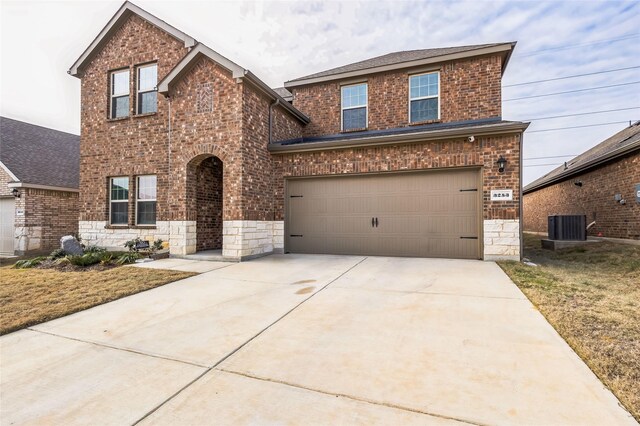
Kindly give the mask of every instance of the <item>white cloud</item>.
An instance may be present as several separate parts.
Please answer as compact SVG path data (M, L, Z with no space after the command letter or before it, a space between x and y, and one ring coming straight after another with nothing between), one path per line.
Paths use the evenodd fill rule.
M286 80L398 50L517 40L518 45L504 78L505 84L639 65L637 57L638 38L533 54L533 51L639 34L637 23L640 3L633 1L576 2L475 1L461 2L380 1L214 1L138 1L138 5L184 31L252 71L273 87L280 86ZM120 5L120 1L98 2L19 2L3 1L0 5L1 43L0 112L4 115L67 131L79 132L80 86L78 80L66 74L66 70L87 46ZM635 106L640 106L640 85L503 103L504 119L522 119ZM625 126L616 125L563 131L525 134L525 158L580 153ZM640 73L636 70L503 89L503 99L640 80ZM532 122L530 130L626 120L640 119L640 109L624 112ZM525 167L525 184L554 167Z

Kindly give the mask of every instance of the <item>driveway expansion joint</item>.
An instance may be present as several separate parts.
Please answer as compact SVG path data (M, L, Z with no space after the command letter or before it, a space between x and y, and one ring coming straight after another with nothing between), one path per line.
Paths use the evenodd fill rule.
M209 367L195 378L149 411L133 423L133 426L137 425L162 407L189 387L236 353L261 335L276 324L286 317L303 304L325 289L330 285L355 268L368 258L364 257L357 262L338 275L337 277L330 281L318 290L297 304L292 308L279 317L260 331Z
M375 292L403 293L406 294L414 294L433 295L446 296L465 297L472 298L491 299L510 300L525 301L529 302L529 300L525 297L491 296L486 296L467 294L462 294L439 292L434 292L414 290L397 290L382 288L373 288L353 287L345 285L337 285L331 288L337 289L356 290Z
M313 392L336 397L340 397L360 402L406 411L447 420L451 420L469 425L480 426L487 426L486 424L473 421L468 419L464 419L426 411L415 409L408 407L362 398L347 394L335 393L307 387L300 385L284 381L256 376L241 372L219 368L213 368L217 371L240 376L251 379L273 383Z

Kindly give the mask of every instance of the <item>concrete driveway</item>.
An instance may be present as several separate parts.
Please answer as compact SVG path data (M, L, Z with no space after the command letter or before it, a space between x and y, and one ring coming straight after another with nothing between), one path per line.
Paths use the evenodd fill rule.
M1 424L163 424L172 425L239 424L581 424L637 424L501 270L492 262L453 260L311 255L280 255L238 264L191 264L200 270L214 269L200 275L5 336L0 338ZM189 263L171 260L165 265L176 268Z

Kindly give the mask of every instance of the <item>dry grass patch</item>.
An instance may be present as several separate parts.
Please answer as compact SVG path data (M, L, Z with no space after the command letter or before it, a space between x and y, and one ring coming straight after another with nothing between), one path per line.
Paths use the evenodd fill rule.
M540 266L529 266L516 262L499 262L504 270L593 371L613 392L639 422L640 420L640 247L605 242L595 243L556 252L540 249L540 236L525 234L525 256Z
M118 267L106 270L93 270L66 272L50 269L15 269L3 266L0 270L0 334L5 334L26 327L57 318L123 297L195 275L194 273L131 267Z

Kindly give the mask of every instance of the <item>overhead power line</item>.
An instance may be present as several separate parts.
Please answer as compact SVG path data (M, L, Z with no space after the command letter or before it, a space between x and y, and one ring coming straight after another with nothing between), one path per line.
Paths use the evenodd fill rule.
M566 50L574 48L595 45L605 43L627 40L640 37L640 34L631 34L616 38L597 40L590 42L561 46L542 49L534 51L525 51L518 56L531 56L550 51L555 51Z
M573 157L577 156L573 154L571 155L567 155L553 156L537 157L523 158L523 160L533 160L544 159L563 158L569 157Z
M630 82L611 85L594 87L582 89L578 89L569 91L558 92L538 95L535 95L523 97L507 99L503 100L503 102L513 101L527 99L543 97L559 95L573 93L588 91L592 90L596 90L608 88L624 86L638 84L640 83L640 81L633 81L635 82Z
M506 85L503 85L503 88L512 87L545 82L561 80L594 75L617 72L622 71L640 68L640 66L630 66L632 67L627 67L600 71L588 73L571 75L567 76L546 79L533 81L524 82Z
M615 109L587 112L570 114L553 116L533 118L525 119L520 121L536 121L549 119L562 118L576 116L580 116L596 114L612 112L624 111L629 110L640 109L640 105L636 107L632 107Z
M527 165L523 165L523 167L530 167L547 166L557 166L562 164L564 163L548 163L546 164Z
M526 132L528 133L532 133L543 132L560 130L575 129L580 128L593 127L609 125L627 123L629 123L629 121L618 121L614 122L602 123L587 125L575 126L546 129L536 130Z

